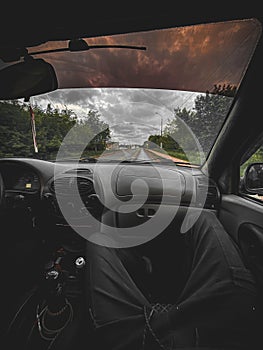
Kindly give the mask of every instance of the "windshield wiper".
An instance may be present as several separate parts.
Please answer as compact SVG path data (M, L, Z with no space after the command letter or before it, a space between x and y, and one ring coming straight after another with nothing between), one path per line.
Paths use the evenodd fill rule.
M53 162L71 162L88 163L96 163L98 159L90 157L85 157L83 158L62 158L53 160Z
M120 161L120 163L135 164L151 164L152 162L148 160L134 160L130 159L132 160L124 160Z
M96 158L90 157L83 157L85 158L80 158L79 161L81 163L96 163L98 160Z
M112 163L129 164L169 164L173 163L172 161L168 160L153 159L148 160L138 159L123 159L125 160L117 159L108 159L110 160L100 158L98 161L99 162ZM153 161L155 160L158 160L158 162Z
M105 49L109 48L124 49L145 50L146 50L146 47L142 46L126 45L90 45L83 39L74 39L69 41L69 43L68 47L54 49L44 50L26 53L29 55L35 55L48 53L63 52L68 51L72 52L87 51L91 49Z
M180 161L176 162L177 161L173 162L175 165L190 167L192 167L199 168L200 166L200 164L188 162L178 162Z
M194 166L194 167L199 166L201 165L197 164L191 163L187 161L181 161L183 162L177 161L175 161L168 159L154 158L150 160L126 160L120 161L120 163L135 164L158 164L173 165L171 164L177 165L190 166L190 167Z

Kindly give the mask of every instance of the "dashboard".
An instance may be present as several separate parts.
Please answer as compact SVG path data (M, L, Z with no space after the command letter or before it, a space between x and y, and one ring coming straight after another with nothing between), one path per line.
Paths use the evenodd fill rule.
M131 225L145 222L155 214L161 204L168 208L179 206L180 209L195 208L203 208L217 212L220 204L220 192L217 185L197 168L156 164L139 164L133 163L129 164L121 163L117 164L109 162L95 163L62 162L56 163L37 159L17 158L5 158L0 160L0 173L3 179L3 202L2 207L9 211L26 208L39 224L46 227L66 228L73 225L91 227L87 219L87 210L95 218L100 219L105 223L122 227L127 225L127 221ZM119 212L119 208L124 205L129 206L131 202L137 208L133 211L128 213ZM69 224L64 212L73 219ZM61 205L67 209L61 210Z
M40 179L37 173L32 169L28 169L23 167L15 166L10 166L4 173L4 179L5 187L6 191L10 191L30 193L35 193L39 191L40 191L41 186Z

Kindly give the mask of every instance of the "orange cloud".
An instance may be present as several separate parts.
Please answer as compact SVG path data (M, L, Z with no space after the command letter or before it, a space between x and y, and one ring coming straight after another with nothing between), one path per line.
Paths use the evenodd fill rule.
M244 20L221 23L205 24L186 27L174 28L102 37L91 38L85 39L89 45L127 45L146 46L146 51L123 49L98 49L81 52L44 54L41 56L54 65L58 78L60 87L84 87L88 86L101 87L131 87L176 89L194 91L204 91L211 90L216 83L223 82L238 86L261 31L255 20ZM65 47L68 42L52 42L31 49L31 52L39 50Z

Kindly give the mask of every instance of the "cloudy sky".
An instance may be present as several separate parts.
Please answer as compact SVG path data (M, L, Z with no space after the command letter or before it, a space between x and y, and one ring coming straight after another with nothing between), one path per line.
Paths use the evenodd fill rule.
M51 93L31 98L32 103L40 105L42 108L46 108L48 104L60 110L66 108L72 111L80 118L86 115L91 110L98 110L102 120L109 124L112 132L112 140L117 141L121 143L140 144L147 140L150 134L160 134L161 124L165 126L166 122L174 116L173 109L185 107L189 109L193 108L196 93L181 91L142 89L106 88L81 88L57 90Z
M159 133L162 118L163 125L173 117L173 109L179 107L193 108L196 93L211 91L215 84L229 84L238 87L260 34L259 22L252 20L245 20L222 23L218 23L166 29L144 32L85 39L89 45L128 45L143 46L147 50L115 49L111 48L103 49L96 49L83 52L64 52L35 55L36 58L42 57L54 66L58 79L60 90L40 97L34 97L32 101L44 106L51 102L53 107L71 109L80 117L95 109L99 112L103 120L109 124L113 133L113 139L122 143L129 139L131 143L141 143L151 134ZM44 44L36 48L30 48L29 52L67 47L68 41ZM127 87L134 88L127 91Z

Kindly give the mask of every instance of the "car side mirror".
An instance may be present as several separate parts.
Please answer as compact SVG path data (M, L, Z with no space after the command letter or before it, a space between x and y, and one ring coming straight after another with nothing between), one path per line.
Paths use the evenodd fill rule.
M58 85L57 78L53 66L47 62L42 59L34 59L30 57L24 61L6 67L0 70L0 100L12 100L22 98L28 99L33 96L46 93L57 89Z
M244 175L243 184L245 190L248 194L252 194L263 195L263 163L252 163L247 167Z

